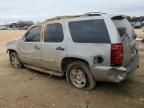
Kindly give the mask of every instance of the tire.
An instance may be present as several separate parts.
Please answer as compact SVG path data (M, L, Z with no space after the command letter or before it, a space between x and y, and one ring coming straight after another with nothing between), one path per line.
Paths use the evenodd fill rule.
M96 81L95 81L89 68L87 64L83 62L79 61L75 61L77 62L71 62L73 63L69 64L66 70L66 78L69 83L75 87L79 89L83 89L90 90L94 89L95 85L96 85Z
M22 64L22 63L19 58L16 52L10 52L9 56L10 62L11 67L17 69L21 69L23 65Z

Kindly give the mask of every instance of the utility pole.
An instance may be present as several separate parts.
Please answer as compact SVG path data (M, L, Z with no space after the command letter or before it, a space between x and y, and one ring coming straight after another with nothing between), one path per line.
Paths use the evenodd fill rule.
M5 20L5 26L7 23L5 18Z

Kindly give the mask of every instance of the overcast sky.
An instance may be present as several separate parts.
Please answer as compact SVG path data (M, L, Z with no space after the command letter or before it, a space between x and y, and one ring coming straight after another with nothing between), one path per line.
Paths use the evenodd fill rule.
M70 15L83 13L91 11L102 12L112 13L116 13L119 14L119 13L133 16L137 16L144 15L144 0L0 0L0 23L2 23L5 18L7 22L8 21L12 19L14 20L21 19L31 19L36 21L39 20L43 20L52 17L62 15Z

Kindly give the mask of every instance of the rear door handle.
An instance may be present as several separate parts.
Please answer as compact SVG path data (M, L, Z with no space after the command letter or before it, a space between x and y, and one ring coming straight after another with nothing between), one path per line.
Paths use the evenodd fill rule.
M40 49L40 47L36 45L36 46L33 47L38 50Z
M59 47L56 48L56 50L60 50L64 51L65 49L64 48L59 46Z

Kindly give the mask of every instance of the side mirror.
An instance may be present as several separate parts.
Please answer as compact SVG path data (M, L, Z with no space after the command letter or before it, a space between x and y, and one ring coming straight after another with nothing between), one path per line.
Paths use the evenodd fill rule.
M25 41L25 36L22 36L24 37L20 37L22 38L19 40L24 41Z

